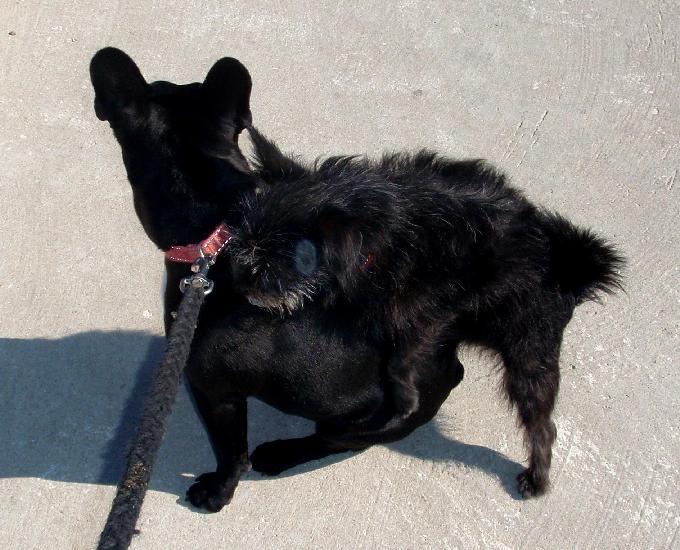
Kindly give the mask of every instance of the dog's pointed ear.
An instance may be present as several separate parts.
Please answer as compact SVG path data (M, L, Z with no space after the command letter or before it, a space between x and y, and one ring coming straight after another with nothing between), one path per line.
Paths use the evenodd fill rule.
M148 86L139 69L132 59L120 49L108 47L98 51L93 57L90 64L90 76L95 92L95 110L97 117L101 120L106 120L127 115L133 116L139 113L147 100L148 94Z
M238 133L253 122L249 104L252 85L252 78L244 65L234 58L226 57L216 62L209 71L202 85L202 89L206 99L208 108L212 109L214 114L232 123Z
M284 181L293 181L302 178L309 173L307 169L293 158L284 154L275 143L261 134L257 128L251 125L248 130L253 146L253 156L251 163L257 174L261 179L267 183L271 184Z

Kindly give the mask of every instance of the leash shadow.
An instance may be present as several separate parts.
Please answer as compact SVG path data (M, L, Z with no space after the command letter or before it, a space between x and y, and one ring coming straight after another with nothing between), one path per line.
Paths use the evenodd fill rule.
M54 339L26 339L0 338L0 357L4 357L0 373L0 440L0 478L30 477L54 481L90 484L116 485L125 467L127 450L132 440L152 373L164 351L165 338L140 331L91 331ZM181 389L169 421L167 433L154 468L150 489L177 495L181 501L193 477L214 469L215 464L209 444L186 389ZM515 476L522 469L521 465L490 449L448 439L432 421L404 440L387 446L394 451L426 460L456 463L481 470L498 479L512 498L519 498L514 485ZM256 400L249 400L249 443L251 450L264 441L303 436L313 431L313 422L284 414ZM353 453L344 453L295 467L281 476L299 475L350 458ZM244 479L257 480L264 478L259 474L250 471Z

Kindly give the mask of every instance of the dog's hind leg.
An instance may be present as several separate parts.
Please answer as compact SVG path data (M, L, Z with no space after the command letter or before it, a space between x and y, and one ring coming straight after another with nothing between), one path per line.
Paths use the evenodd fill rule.
M556 429L551 417L558 393L560 375L558 366L560 338L551 338L543 334L536 333L518 339L500 352L505 366L504 379L504 387L511 402L517 409L521 423L524 427L529 454L529 467L518 475L518 489L522 496L526 498L543 494L548 486L553 444L556 437Z
M187 499L195 506L214 512L218 511L231 500L241 475L249 469L247 441L247 402L244 397L235 395L214 403L196 388L190 385L194 402L208 434L217 462L216 471L205 473L199 476L187 491Z
M351 451L361 451L375 444L389 443L401 439L430 419L414 414L407 417L396 415L379 427L372 424L362 424L346 425L342 421L317 423L317 433L302 438L271 441L259 445L252 454L250 459L254 470L269 475L276 475L290 468L313 460L317 460L333 454Z
M450 370L447 384L451 384L449 391L457 386L463 379L464 369L457 356L458 339L453 337L454 328L448 321L439 321L425 328L419 338L401 352L396 354L388 364L388 376L390 384L390 391L396 411L404 416L412 415L419 407L419 403L423 376L431 376L434 370ZM431 366L439 365L436 369ZM441 375L437 371L436 376Z
M260 444L254 451L250 458L253 470L268 475L277 475L286 470L313 460L318 460L330 455L351 450L342 448L334 449L328 446L324 440L315 433L307 437L272 441Z

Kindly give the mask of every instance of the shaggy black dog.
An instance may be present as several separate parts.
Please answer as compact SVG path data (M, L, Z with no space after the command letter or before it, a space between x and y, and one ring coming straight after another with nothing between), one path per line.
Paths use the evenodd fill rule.
M384 333L368 334L359 322L366 314L351 301L323 286L323 293L330 301L316 300L287 316L273 315L250 304L236 288L231 262L237 267L237 281L242 279L243 264L221 256L209 274L216 286L204 303L186 372L189 387L212 444L218 465L215 471L201 475L189 489L187 496L194 505L216 512L231 499L241 474L249 467L271 475L301 463L335 453L400 439L431 419L464 373L456 357L457 337L450 337L430 361L417 362L417 373L412 382L415 408L408 415L394 405L400 388L389 381L395 363L415 372L413 359L401 360ZM107 48L96 53L90 65L97 117L109 122L120 145L132 189L135 209L148 236L161 249L202 241L221 221L237 228L244 219L239 206L244 199L251 204L259 193L272 198L267 182L317 177L285 157L254 133L263 167L253 174L238 147L238 135L250 122L251 77L239 62L227 57L214 64L203 83L180 85L163 82L147 83L133 61L119 49ZM283 411L316 421L316 432L304 438L263 443L248 458L246 397L254 396ZM296 242L298 270L320 281L317 265L333 266L344 257L361 263L358 274L385 267L372 248L364 258L334 247L336 259L324 255L320 239ZM168 328L180 300L179 281L189 274L189 265L166 260L165 322ZM533 460L528 471L520 477L520 488L525 496L541 493L547 479L547 463L536 464ZM345 243L342 218L329 219L323 243L337 237ZM522 378L533 400L549 391L528 381L540 382L541 374ZM511 365L519 373L540 371L537 365ZM557 350L555 335L547 334L545 349ZM250 300L263 306L262 298L250 295ZM448 331L449 320L442 318L440 325ZM545 441L530 445L545 450ZM507 340L511 343L513 335L500 330ZM575 242L564 238L566 250ZM520 395L516 400L522 412L523 402ZM370 300L378 305L380 293ZM353 288L351 276L345 288ZM532 334L541 333L540 323ZM550 376L556 380L556 366ZM560 271L569 273L569 264Z
M395 412L406 422L429 397L420 391L421 378L430 376L432 365L449 365L460 342L473 342L498 351L504 366L504 387L511 402L518 409L530 449L530 465L518 481L523 495L539 494L546 489L555 429L550 418L557 395L559 380L558 360L563 332L577 304L621 287L618 272L623 260L610 244L555 214L537 208L507 183L504 176L480 160L454 161L429 152L385 155L378 163L355 157L333 157L308 168L284 154L252 127L258 175L263 182L257 192L242 201L243 219L229 248L237 286L252 304L284 314L294 312L313 301L338 323L349 322L391 351L387 366Z

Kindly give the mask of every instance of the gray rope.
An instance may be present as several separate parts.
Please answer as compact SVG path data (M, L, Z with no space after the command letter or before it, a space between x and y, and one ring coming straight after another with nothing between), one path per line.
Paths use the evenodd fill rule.
M205 298L204 289L188 286L180 304L176 320L172 324L168 338L167 347L161 363L154 373L150 390L145 400L139 426L130 450L125 473L117 488L117 492L99 541L98 550L128 549L147 489L153 465L167 427L167 420L178 391L182 372L187 361L201 306Z

